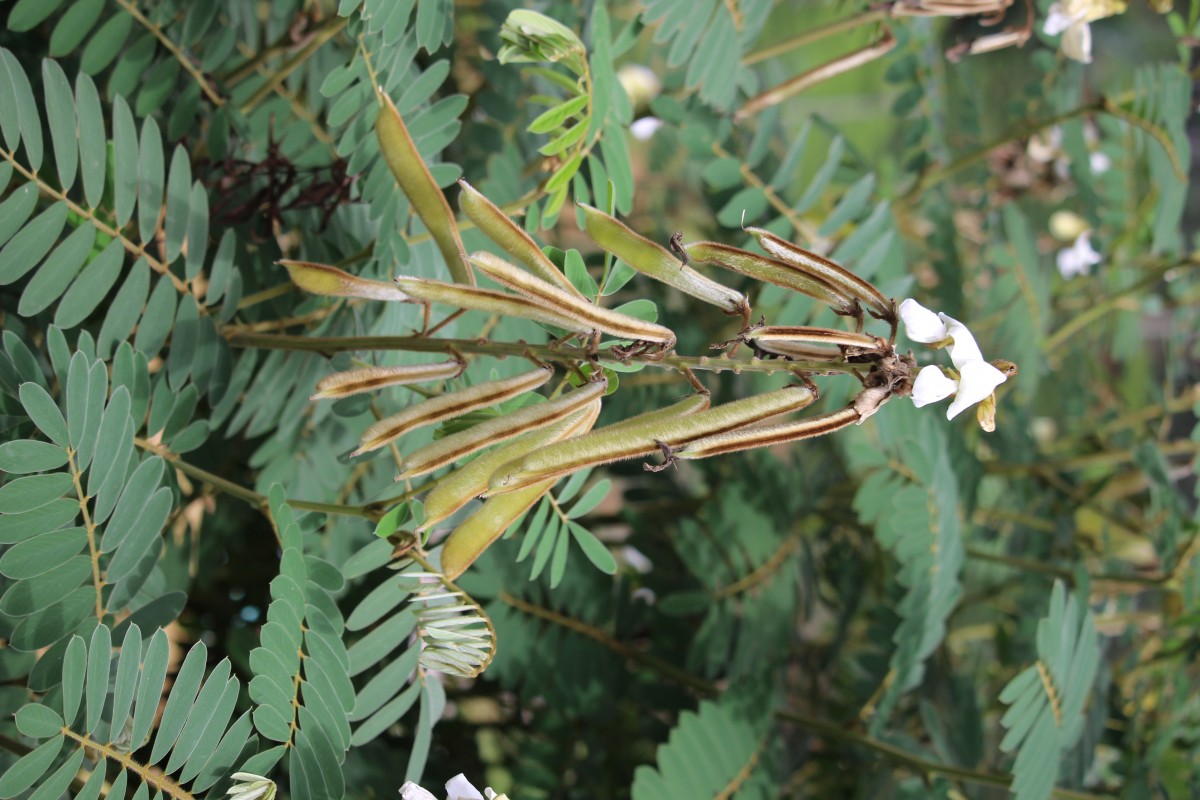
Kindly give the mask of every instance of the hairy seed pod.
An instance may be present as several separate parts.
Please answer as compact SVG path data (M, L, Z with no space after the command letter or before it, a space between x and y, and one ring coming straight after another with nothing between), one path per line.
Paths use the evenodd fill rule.
M474 410L494 405L532 390L545 383L553 373L552 369L541 367L513 377L482 383L468 388L446 393L415 404L394 415L379 421L369 427L361 437L359 448L351 454L351 458L379 448L404 434L418 428L460 416Z
M596 330L624 339L660 343L668 349L674 346L676 338L673 332L665 327L597 306L586 300L577 298L557 289L539 278L521 270L490 253L478 252L469 257L470 262L499 283L518 292L532 300L583 321Z
M771 426L742 431L732 431L695 440L683 445L673 453L678 459L698 459L755 448L783 444L827 434L860 421L861 415L853 405L834 412L812 418Z
M484 234L514 257L532 273L579 300L587 300L583 296L522 228L517 225L499 208L463 179L459 179L459 206Z
M334 267L311 262L288 260L276 262L287 268L291 280L299 288L312 294L405 302L417 302L394 284L357 277Z
M783 341L760 342L747 337L760 351L799 361L827 361L832 362L845 361L845 355L840 349L815 346Z
M703 241L685 245L686 253L692 261L711 264L801 293L827 304L839 315L854 316L857 311L857 305L851 297L839 291L826 281L807 272L799 270L787 263L724 244Z
M420 533L443 520L486 491L491 474L499 467L530 452L590 429L598 416L601 404L598 399L550 427L531 432L481 455L439 481L427 494L424 501L425 522L416 530Z
M504 465L491 477L489 494L503 493L554 476L561 476L580 469L616 461L649 456L660 451L662 444L671 447L692 440L739 428L782 414L803 409L816 400L816 394L806 387L789 386L782 389L735 401L684 416L675 415L642 422L635 420L597 430L585 436L565 441L530 454L517 463Z
M515 316L562 328L576 333L591 334L594 328L584 320L526 297L514 296L497 291L399 275L395 280L398 286L405 292L422 302L433 302L505 316Z
M897 319L894 303L883 296L874 285L822 256L799 247L761 228L748 227L744 230L756 238L762 248L775 258L821 279L841 292L861 301L879 318L892 322Z
M778 343L808 342L856 348L866 351L887 351L886 339L869 334L840 331L821 327L803 326L763 326L745 333L745 337L763 345Z
M502 536L509 527L543 497L556 484L557 478L551 478L525 487L519 490L488 499L457 528L447 538L441 551L441 565L443 573L449 580L455 580L493 543Z
M458 377L465 367L465 362L453 360L439 363L383 367L368 367L334 373L323 378L316 385L317 392L311 396L309 400L336 399L388 387L438 380L448 380Z
M747 307L746 299L741 293L720 284L683 265L665 248L633 231L617 219L589 205L576 203L584 211L588 235L598 246L620 258L637 271L708 303L718 306L728 314L743 313Z
M474 284L474 278L464 258L465 252L454 216L441 190L434 181L415 145L402 118L391 99L380 91L378 93L383 105L377 117L375 129L383 156L401 188L429 231L444 259L456 283Z
M395 478L400 481L428 473L494 444L508 440L525 433L555 424L603 395L609 383L602 373L600 378L555 399L529 406L444 437L418 450L403 461L403 472Z

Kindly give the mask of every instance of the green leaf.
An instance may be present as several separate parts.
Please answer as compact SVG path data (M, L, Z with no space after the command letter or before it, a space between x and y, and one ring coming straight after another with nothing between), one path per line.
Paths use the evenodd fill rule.
M802 214L810 208L821 196L833 177L841 162L842 153L844 149L844 139L839 135L834 138L825 156L824 161L808 185L800 199L793 207L796 214Z
M559 528L550 564L550 588L555 588L560 584L565 572L569 551L569 543L571 539L567 523Z
M64 495L71 491L73 484L72 477L64 472L44 475L37 475L11 480L0 488L0 513L15 514L39 508Z
M153 117L145 117L143 124L138 148L137 175L138 212L137 219L140 237L144 243L152 241L157 231L159 213L162 206L164 181L164 159L162 137L157 123Z
M62 5L63 0L18 0L9 13L7 24L8 30L19 33L31 30L50 16Z
M159 628L152 636L142 662L142 673L138 686L130 741L136 743L144 742L150 730L157 712L167 670L169 655L169 643L165 632Z
M12 584L0 599L0 612L13 616L27 617L54 605L79 586L83 580L91 574L91 562L88 556L79 556L69 560L60 566L34 578Z
M133 115L123 95L118 93L113 99L112 111L113 177L114 214L117 227L123 227L131 217L136 203L138 186L138 137Z
M60 733L64 723L61 717L47 705L32 703L22 707L15 716L15 722L18 730L25 736L36 739L46 739Z
M543 134L551 132L558 128L570 118L588 106L589 96L585 94L570 98L548 110L542 113L529 124L528 131L535 134Z
M14 544L50 531L54 531L75 520L80 513L79 502L74 499L62 499L53 501L39 508L21 514L7 515L3 517L3 525L0 525L0 544Z
M4 245L16 233L22 229L36 207L39 193L35 183L27 183L13 190L11 194L0 204L0 245Z
M20 230L0 251L0 285L11 284L22 277L41 261L55 244L66 223L68 211L66 205L61 203L54 203Z
M45 774L61 750L65 737L61 735L47 741L12 764L0 778L0 800L4 800L15 797L31 787Z
M5 103L0 103L0 118L15 111L15 118L18 122L27 160L27 166L36 171L42 167L43 151L42 126L31 84L19 62L13 54L7 50L0 48L0 83L4 83L4 71L8 74L8 82L11 94L12 109L4 108ZM15 150L15 142L9 141L10 149ZM9 139L6 126L4 138Z
M547 144L538 149L543 156L551 156L558 155L567 149L573 146L582 139L588 128L588 118L581 120Z
M56 62L46 59L43 63L42 74L47 120L55 157L55 162L61 187L68 190L74 183L78 165L79 152L76 114L73 93L69 82L61 67Z
M55 324L64 328L71 328L84 321L103 301L120 275L124 260L125 249L119 240L113 240L88 264L67 290L55 312Z
M88 660L85 687L85 723L83 731L89 735L94 733L100 722L107 695L110 663L112 654L111 632L106 625L100 624L93 631L88 650Z
M66 422L58 406L45 389L33 382L27 382L20 385L20 399L26 412L37 427L55 443L65 447L69 444L69 436Z
M49 47L50 54L55 57L67 56L78 47L95 25L106 4L105 0L75 0L74 4L60 17L51 36Z
M203 642L198 642L189 650L177 675L161 717L149 760L153 764L159 763L171 749L180 733L195 702L206 664L207 649Z
M79 134L80 166L85 196L90 207L95 209L102 201L107 163L107 139L103 114L98 93L92 79L82 73L76 78L75 91ZM115 17L130 19L127 14L118 13Z
M188 229L191 186L192 180L190 160L186 148L177 144L171 159L166 190L166 212L164 224L166 255L167 263L175 261L182 251L185 237Z
M44 261L23 292L17 312L23 316L33 316L43 311L58 299L76 277L93 248L97 231L93 226L85 224L74 230Z
M568 519L577 519L591 512L608 494L611 488L611 483L610 479L604 479L593 485L574 505L567 513Z
M818 234L822 236L830 236L837 232L842 226L860 216L874 192L876 182L875 173L868 173L858 180L843 196L833 211L822 224Z
M97 353L102 357L107 357L115 343L125 340L136 325L149 291L150 269L147 260L142 255L133 266L127 278L108 309L97 339Z
M123 731L129 718L137 688L142 650L142 636L140 627L135 624L130 624L120 645L120 654L114 680L110 722L110 730L115 731Z
M23 580L37 576L59 567L81 552L87 542L86 530L82 528L52 531L30 538L13 546L0 557L0 573L16 580Z
M56 445L44 442L30 440L17 440L0 445L0 471L16 474L25 474L55 469L67 463L67 451Z
M73 636L67 646L62 665L62 697L64 712L63 718L69 724L73 724L82 701L87 662L86 645L81 637Z
M99 494L106 482L121 481L124 477L123 470L113 467L126 464L131 450L134 424L130 416L130 395L126 387L120 386L114 390L103 415L99 428L95 448L97 463L110 465L108 469L94 469L89 472L87 493L90 497Z
M166 522L172 507L171 491L165 487L155 492L145 507L140 509L135 522L126 530L108 567L107 576L109 581L115 583L125 579L134 571L156 540ZM110 522L105 529L105 539L114 531L114 523ZM105 547L113 547L107 542L103 542Z
M81 75L94 75L105 69L120 53L127 39L133 24L133 16L123 11L117 11L89 38L81 57Z
M86 753L83 748L76 748L67 758L30 796L29 800L56 800L63 795L77 775Z
M188 207L188 216L186 237L187 243L186 266L186 277L190 280L196 277L204 267L208 244L210 214L207 194L203 185L198 180L192 185Z
M617 570L616 560L606 546L593 534L585 528L577 523L571 522L569 526L571 532L586 557L599 570L610 575L615 574Z

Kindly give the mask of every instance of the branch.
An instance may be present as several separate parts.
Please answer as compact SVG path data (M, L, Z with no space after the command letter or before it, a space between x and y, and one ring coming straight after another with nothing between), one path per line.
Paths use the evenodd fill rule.
M165 34L161 27L151 21L141 13L132 0L117 0L118 5L157 38L166 50L180 63L183 68L195 81L214 106L221 108L225 103L225 99L215 90L207 77L196 65L188 55Z

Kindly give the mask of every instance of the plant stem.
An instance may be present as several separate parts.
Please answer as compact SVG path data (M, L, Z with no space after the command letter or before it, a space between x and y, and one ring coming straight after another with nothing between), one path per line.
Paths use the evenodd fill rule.
M778 56L829 36L861 26L875 23L887 18L889 14L886 8L873 8L852 16L812 29L792 38L749 54L742 59L743 65L749 66Z
M596 353L582 347L516 342L497 342L473 339L433 339L420 336L313 337L265 334L236 334L228 337L229 344L235 347L273 349L326 353L361 350L395 350L417 352L479 354L498 358L535 356L540 359L562 363L590 361L597 357L608 361L603 350ZM682 372L686 369L712 371L776 373L826 372L834 369L849 374L861 374L857 365L756 359L745 361L725 357L683 356L672 353L662 356L632 356L627 361L670 368Z

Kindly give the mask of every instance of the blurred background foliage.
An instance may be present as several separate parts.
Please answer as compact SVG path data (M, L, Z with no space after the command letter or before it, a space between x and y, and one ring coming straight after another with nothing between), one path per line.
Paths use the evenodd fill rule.
M1196 460L1200 378L1192 85L1200 3L1111 3L1091 25L1093 64L1069 59L1043 30L1049 2L678 0L272 0L10 0L0 7L0 429L0 797L219 796L237 769L271 776L289 797L391 797L406 778L434 788L458 771L514 798L1002 797L1172 797L1200 794ZM420 352L313 344L313 337L409 336L422 326L418 307L306 296L287 282L280 257L335 263L359 276L448 277L446 265L383 161L373 131L376 85L394 101L439 186L464 176L550 247L579 250L593 283L620 272L581 232L570 199L611 207L642 235L747 244L752 223L832 257L896 298L912 297L969 323L986 352L1021 366L1000 392L995 433L898 399L862 426L786 448L737 454L651 475L634 462L566 481L462 578L449 600L431 597L442 529L406 553L419 483L395 486L392 453L348 461L362 428L421 397L406 387L330 403L308 401L318 378L354 363L397 365L429 360ZM577 158L539 153L553 137L526 129L565 88L530 65L498 62L504 18L528 4L576 32L588 50L591 118ZM615 292L679 334L679 352L700 355L738 333L738 322L638 276ZM438 602L460 604L485 634L480 677L446 675L429 622ZM690 390L679 373L634 365L605 402L602 424L668 404ZM723 275L773 324L834 324L834 316L781 289ZM440 338L547 341L540 325L471 312L445 322ZM780 386L776 374L703 372L716 401ZM465 381L519 373L523 360L473 357ZM854 386L822 380L822 407L837 408ZM407 453L434 435L420 430L400 443ZM463 224L470 251L491 245ZM799 90L763 95L807 75ZM828 70L859 51L862 65Z

